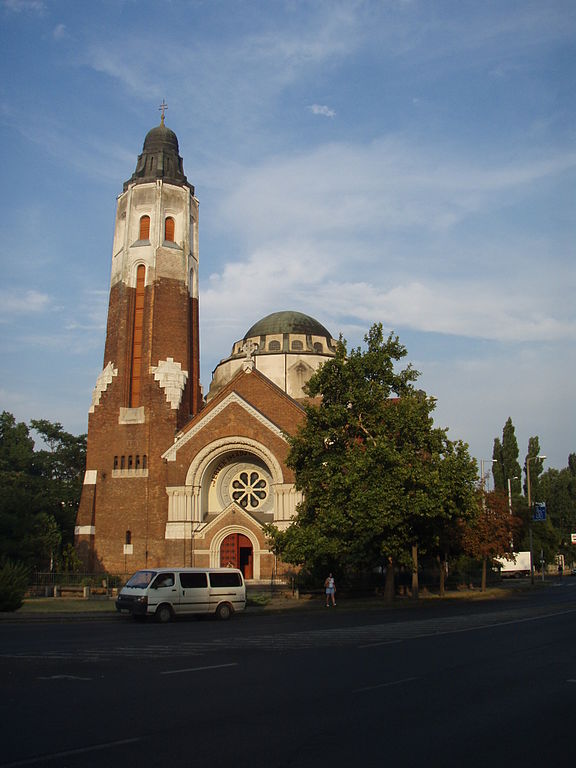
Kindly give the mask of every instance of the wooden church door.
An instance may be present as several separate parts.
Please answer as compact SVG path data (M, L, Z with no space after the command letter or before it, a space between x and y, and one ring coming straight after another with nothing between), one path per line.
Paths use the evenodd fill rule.
M222 543L220 549L220 567L232 567L239 568L242 572L245 579L253 579L253 549L250 541L248 537L242 534L235 533L227 536Z

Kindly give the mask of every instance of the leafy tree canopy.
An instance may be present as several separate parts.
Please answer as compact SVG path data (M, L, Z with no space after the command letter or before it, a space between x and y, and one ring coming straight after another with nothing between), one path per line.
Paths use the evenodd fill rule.
M432 417L435 401L413 386L419 375L410 365L398 371L395 365L406 356L406 349L393 334L384 338L381 324L376 324L365 337L365 349L357 348L347 352L346 344L341 338L335 357L324 364L309 381L307 391L313 400L305 406L306 418L296 435L289 436L290 450L287 463L295 472L297 486L304 496L294 523L285 532L269 529L274 546L286 561L294 564L321 565L339 570L366 570L390 561L407 562L411 545L418 544L421 550L436 546L442 527L475 512L477 505L475 487L476 467L464 443L448 441L445 430L434 427Z
M3 412L0 417L0 559L8 558L15 563L21 562L35 568L48 568L58 557L62 543L67 544L73 541L74 520L81 489L81 479L85 464L86 435L75 437L64 431L61 425L43 420L30 422L32 427L44 441L48 448L37 450L26 423L17 423L11 413Z

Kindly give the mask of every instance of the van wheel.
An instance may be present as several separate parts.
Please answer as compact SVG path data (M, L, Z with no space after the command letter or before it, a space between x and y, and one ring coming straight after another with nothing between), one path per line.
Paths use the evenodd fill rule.
M162 623L169 623L172 619L172 612L171 607L165 604L158 607L155 613L155 618L157 622Z
M217 619L222 620L229 620L232 614L232 610L231 606L227 603L222 603L217 607L216 611L216 615Z

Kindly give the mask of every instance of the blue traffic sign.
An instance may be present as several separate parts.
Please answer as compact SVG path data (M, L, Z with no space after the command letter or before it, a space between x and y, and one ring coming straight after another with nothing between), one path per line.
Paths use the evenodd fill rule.
M534 506L533 519L535 521L546 521L546 502L535 502Z

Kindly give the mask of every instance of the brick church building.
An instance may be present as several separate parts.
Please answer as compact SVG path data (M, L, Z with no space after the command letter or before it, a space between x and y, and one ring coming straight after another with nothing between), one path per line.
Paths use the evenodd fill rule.
M268 548L261 526L272 521L281 529L289 525L299 499L292 473L285 463L288 449L285 433L293 433L303 418L304 385L320 364L334 355L336 342L318 321L297 311L276 312L256 322L233 346L231 354L216 366L206 398L201 391L199 363L199 302L198 203L193 185L187 181L176 135L165 125L163 114L159 125L148 132L134 172L118 198L112 258L111 279L103 370L98 377L89 409L87 463L75 532L76 548L88 570L123 573L154 566L238 566L249 580L267 580L283 571Z

